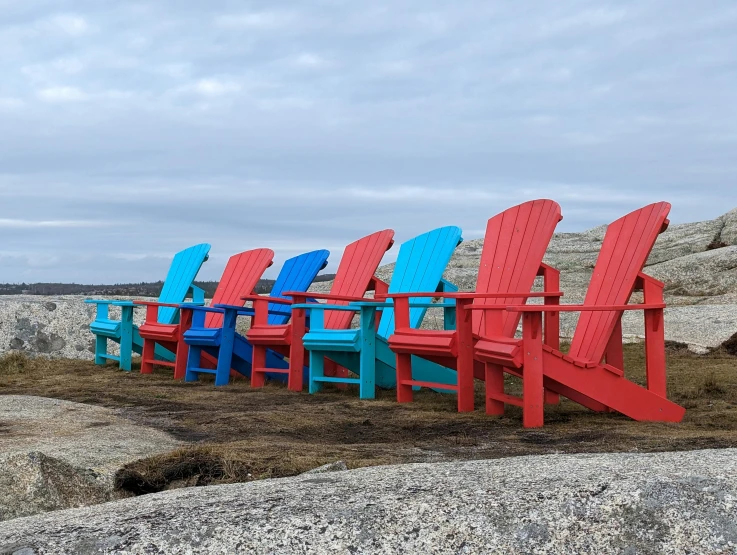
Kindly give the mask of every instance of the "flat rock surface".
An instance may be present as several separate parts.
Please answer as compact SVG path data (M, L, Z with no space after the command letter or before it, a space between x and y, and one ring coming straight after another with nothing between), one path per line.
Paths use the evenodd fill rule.
M165 433L133 422L117 415L116 411L100 407L48 398L29 396L3 395L0 399L0 520L66 507L84 505L113 498L113 475L122 465L138 459L177 448L181 443ZM67 488L64 483L76 484L75 488Z
M116 411L102 407L49 398L17 395L2 395L0 399L0 453L5 454L34 451L38 451L77 467L88 468L100 473L139 458L176 448L181 443L165 433L155 429L146 427L117 415Z
M643 454L553 455L464 462L389 466L257 482L171 491L79 509L66 510L0 523L0 553L34 554L147 553L621 553L633 554L734 553L737 549L737 449Z

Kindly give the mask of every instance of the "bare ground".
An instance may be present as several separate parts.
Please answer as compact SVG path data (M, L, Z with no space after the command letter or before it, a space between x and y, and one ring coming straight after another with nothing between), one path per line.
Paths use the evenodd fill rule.
M722 350L706 355L696 355L675 345L668 349L669 397L688 409L683 423L639 423L613 413L595 414L565 399L559 405L546 407L545 427L536 431L522 429L520 408L508 407L504 417L494 418L483 414L483 391L478 387L476 413L457 414L454 396L427 391L416 393L414 404L396 404L394 391L380 391L376 401L360 401L354 389L327 391L317 395L291 392L278 383L254 391L244 379L225 387L216 389L206 377L199 383L174 382L168 369L160 368L152 375L120 372L112 363L102 368L83 361L31 359L13 353L0 359L0 394L38 395L115 408L130 419L168 432L192 445L172 453L132 463L118 474L117 486L135 493L145 493L169 488L294 475L332 461L344 460L350 468L381 464L491 458L530 454L631 451L663 451L737 447L737 357ZM624 347L627 376L640 383L644 382L643 345L628 345ZM508 378L508 393L520 392L519 380Z

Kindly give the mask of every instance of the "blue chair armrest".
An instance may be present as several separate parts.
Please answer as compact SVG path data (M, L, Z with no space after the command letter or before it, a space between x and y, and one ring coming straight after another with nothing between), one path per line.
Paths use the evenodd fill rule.
M236 311L238 316L254 316L254 309L250 307L238 306L239 305L217 304L213 307L222 309L225 311Z

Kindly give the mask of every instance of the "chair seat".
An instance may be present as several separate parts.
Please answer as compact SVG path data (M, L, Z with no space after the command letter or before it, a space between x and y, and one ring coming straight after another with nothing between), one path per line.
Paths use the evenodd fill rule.
M139 334L145 339L149 339L157 341L167 341L169 342L176 341L179 331L179 326L175 324L145 323L139 327Z
M388 340L391 350L398 353L404 353L427 356L453 357L457 357L457 336L456 332L451 330L447 331L421 330L413 329L398 329Z
M282 325L256 326L251 328L248 332L246 336L248 340L251 344L268 346L273 345L286 345L290 343L291 324Z
M522 340L500 336L498 337L481 337L475 342L474 349L474 356L480 361L503 365L507 367L520 368L523 362Z
M192 327L183 334L184 341L189 345L193 345L203 347L218 347L221 343L222 327L212 328Z
M90 325L90 330L93 334L108 337L119 338L121 334L120 328L122 323L118 320L102 319L95 319Z
M323 329L309 331L304 337L303 340L304 347L309 350L356 352L360 351L359 339L360 337L360 330L356 329L343 330Z

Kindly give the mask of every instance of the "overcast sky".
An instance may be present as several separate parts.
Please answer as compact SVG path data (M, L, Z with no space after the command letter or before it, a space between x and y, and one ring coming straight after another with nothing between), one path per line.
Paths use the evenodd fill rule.
M737 8L734 0L451 2L435 0L264 2L179 0L133 1L69 0L0 0L0 282L69 281L103 283L162 279L173 252L197 242L211 242L212 255L199 277L217 280L229 255L255 247L270 247L278 253L272 276L282 260L309 249L329 248L333 269L345 244L377 229L394 228L398 242L442 224L461 225L466 239L481 237L487 219L507 207L530 198L551 197L562 205L564 219L558 230L576 231L604 223L653 200L672 201L672 222L712 219L737 205Z

